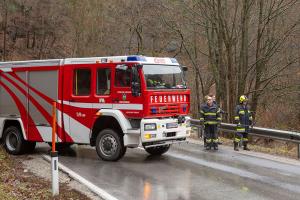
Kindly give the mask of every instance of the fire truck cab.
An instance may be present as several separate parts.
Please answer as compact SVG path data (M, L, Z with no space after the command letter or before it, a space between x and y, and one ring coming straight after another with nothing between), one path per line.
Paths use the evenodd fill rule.
M142 145L149 154L160 155L168 151L171 144L184 142L190 131L190 124L188 115L190 104L190 92L185 83L183 73L185 68L180 65L175 58L164 58L140 56L113 56L111 57L72 58L45 60L4 62L0 63L0 137L5 148L9 153L16 154L32 151L35 147L36 142L51 142L52 105L55 101L57 105L56 115L57 119L56 130L56 139L58 147L67 147L73 144L88 144L95 147L100 158L109 161L116 161L123 157L127 148L134 148Z

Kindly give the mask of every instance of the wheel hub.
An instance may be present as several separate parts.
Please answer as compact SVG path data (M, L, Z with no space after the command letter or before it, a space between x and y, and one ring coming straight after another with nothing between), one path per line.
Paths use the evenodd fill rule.
M107 156L113 155L117 150L118 145L116 139L111 135L105 135L101 138L100 143L100 149L103 154Z
M8 137L6 137L6 145L9 150L13 151L17 148L18 142L18 138L16 134L17 133L11 132L8 134Z
M103 142L103 146L104 150L108 151L112 148L112 144L110 140L108 139L107 139Z

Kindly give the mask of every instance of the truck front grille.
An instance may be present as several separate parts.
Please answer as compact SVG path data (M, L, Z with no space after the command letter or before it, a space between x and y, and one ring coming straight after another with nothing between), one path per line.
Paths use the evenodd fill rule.
M176 132L167 132L166 134L165 132L165 137L175 137L176 136Z
M150 107L150 114L154 115L169 114L175 114L180 112L180 108L179 104L163 104L165 105L154 106Z

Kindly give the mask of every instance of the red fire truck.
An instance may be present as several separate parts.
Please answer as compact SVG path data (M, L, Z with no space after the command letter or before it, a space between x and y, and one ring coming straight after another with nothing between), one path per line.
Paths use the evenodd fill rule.
M57 102L57 114L56 134L58 147L67 147L73 144L88 144L95 147L100 158L104 160L115 161L123 157L127 148L134 148L142 145L148 153L158 155L167 152L171 144L184 142L190 131L189 119L190 93L186 86L183 75L186 68L180 65L175 58L165 58L138 56L114 56L108 57L74 58L43 60L4 62L0 63L0 137L4 147L10 154L20 154L34 150L36 142L51 142L52 122L52 108L53 102Z

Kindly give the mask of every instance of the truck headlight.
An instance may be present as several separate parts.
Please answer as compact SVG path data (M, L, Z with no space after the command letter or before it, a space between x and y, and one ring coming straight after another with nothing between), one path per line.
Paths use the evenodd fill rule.
M178 123L167 123L166 126L167 129L176 128L178 128Z
M152 131L157 129L156 124L154 123L147 123L149 124L144 124L144 130L147 131Z

